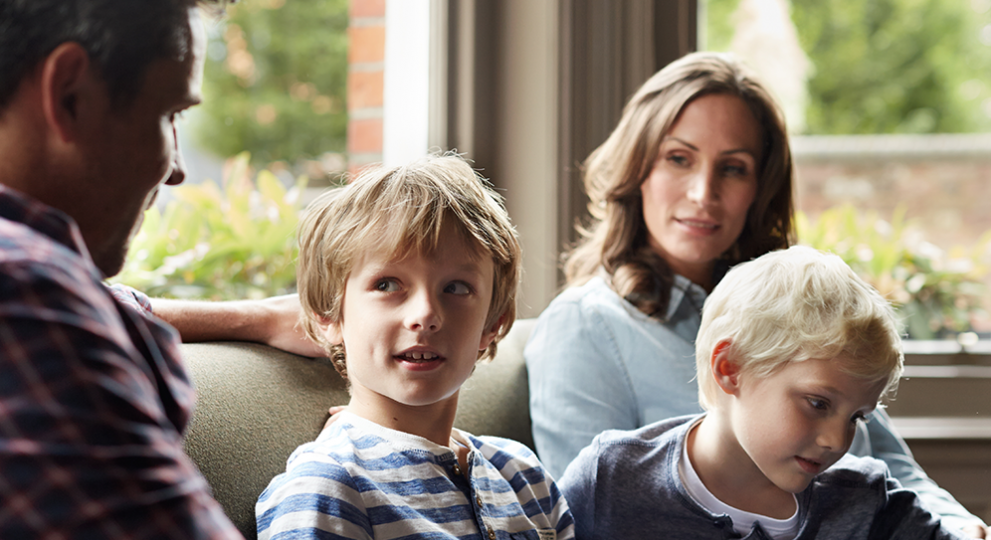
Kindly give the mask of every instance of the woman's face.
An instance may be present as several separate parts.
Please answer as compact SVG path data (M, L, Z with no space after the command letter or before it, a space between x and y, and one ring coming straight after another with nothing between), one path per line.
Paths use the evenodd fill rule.
M686 106L674 125L662 141L656 162L641 188L643 211L651 248L669 264L673 271L710 290L715 261L734 244L744 227L748 210L756 195L758 168L761 161L761 129L746 104L734 95L714 94L697 98Z

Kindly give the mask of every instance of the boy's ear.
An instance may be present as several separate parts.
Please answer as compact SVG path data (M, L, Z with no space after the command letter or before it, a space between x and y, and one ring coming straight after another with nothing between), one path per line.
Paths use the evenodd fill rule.
M480 351L486 350L498 334L500 328L505 320L505 313L488 329L483 332L478 349Z
M328 343L335 345L339 345L343 344L343 338L342 325L338 322L327 317L321 316L317 316L320 325L323 331L324 336Z
M717 344L712 353L710 361L710 366L712 374L717 384L726 394L737 395L740 385L740 367L733 359L730 353L732 344L728 341L722 341Z

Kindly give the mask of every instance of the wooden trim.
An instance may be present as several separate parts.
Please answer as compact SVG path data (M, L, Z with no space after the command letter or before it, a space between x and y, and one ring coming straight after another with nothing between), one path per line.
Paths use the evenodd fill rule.
M930 417L892 417L892 421L898 433L906 440L979 440L991 441L991 418Z
M447 26L432 33L447 44L432 46L432 58L446 58L446 77L432 76L431 104L445 109L431 116L430 144L463 152L499 187L506 189L507 204L524 244L524 284L519 306L521 317L538 315L556 294L563 282L559 267L561 251L575 240L574 224L586 211L586 200L581 183L579 165L609 134L617 122L626 99L661 65L695 48L697 0L550 0L539 2L528 0L433 0L432 8L445 11L433 23Z

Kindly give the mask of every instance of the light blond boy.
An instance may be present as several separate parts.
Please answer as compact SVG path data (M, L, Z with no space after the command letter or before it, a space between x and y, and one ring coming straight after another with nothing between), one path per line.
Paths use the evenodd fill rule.
M731 269L706 300L696 347L700 401L707 414L665 420L632 432L606 432L585 449L564 474L560 484L574 512L577 538L645 538L649 537L774 539L861 539L958 538L920 503L913 491L902 489L881 461L845 455L858 429L886 393L894 389L902 370L901 343L892 306L837 257L804 246L770 253ZM626 494L649 493L642 503Z

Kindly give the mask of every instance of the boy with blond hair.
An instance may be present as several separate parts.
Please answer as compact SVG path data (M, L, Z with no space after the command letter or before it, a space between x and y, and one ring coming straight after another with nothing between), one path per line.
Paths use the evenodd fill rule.
M481 359L491 358L514 321L521 252L517 237L498 195L458 156L431 156L403 167L370 169L346 187L324 194L311 205L299 232L298 287L306 333L325 348L340 373L348 380L351 399L346 410L312 442L302 445L289 457L286 473L277 476L259 498L256 509L259 538L392 538L563 539L573 537L573 522L565 500L532 452L517 442L490 437L477 437L453 428L459 390Z
M696 348L697 376L704 414L665 420L634 431L602 433L569 467L559 483L575 515L576 538L790 539L906 539L963 538L943 527L910 490L902 489L881 461L845 455L859 426L897 384L904 360L894 314L889 304L837 257L804 246L770 253L729 271L705 302Z

